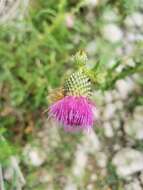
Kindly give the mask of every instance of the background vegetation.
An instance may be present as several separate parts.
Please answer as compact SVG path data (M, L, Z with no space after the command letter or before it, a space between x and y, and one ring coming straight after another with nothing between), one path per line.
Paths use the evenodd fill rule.
M125 44L124 39L114 42L110 41L104 37L103 29L106 24L110 23L110 19L115 19L114 23L122 29L124 33L127 29L124 20L135 11L142 9L139 1L122 0L118 1L110 0L103 0L98 2L97 6L93 6L92 1L58 0L39 0L37 1L30 1L29 7L25 16L23 19L17 19L11 22L1 24L0 29L0 139L0 161L2 166L8 165L8 161L11 155L18 155L22 161L22 148L26 143L31 142L35 139L36 133L41 130L45 122L46 117L43 112L48 106L48 93L54 88L58 87L63 81L66 74L77 69L71 57L80 49L84 49L87 52L89 60L89 66L94 70L94 83L93 90L106 91L114 89L115 85L118 80L137 73L141 74L143 70L142 54L143 46L142 40L134 42L134 50L129 54L124 53ZM72 154L74 152L75 142L79 142L83 134L64 134L64 132L60 132L63 137L63 144L58 147L56 155L53 152L48 159L48 164L44 167L49 168L52 164L53 170L57 162L56 157L62 159L60 152L58 155L58 150ZM113 168L109 166L109 172L113 178L108 178L106 182L113 186L113 189L120 189L121 184L118 180ZM32 183L31 178L33 179L33 168L23 169L24 174L28 179L29 186L27 185L26 189L29 190ZM134 96L133 106L143 104L143 97L137 93ZM105 19L106 14L108 15L113 9L118 16ZM95 50L88 46L91 41L96 42L96 46ZM142 88L143 84L142 79L138 78L137 83ZM41 186L33 187L36 190L45 189ZM134 63L133 66L127 63L131 58ZM67 168L71 161L68 156L67 163ZM60 188L55 181L55 190ZM118 49L124 50L122 54L118 53ZM11 187L7 185L8 190Z

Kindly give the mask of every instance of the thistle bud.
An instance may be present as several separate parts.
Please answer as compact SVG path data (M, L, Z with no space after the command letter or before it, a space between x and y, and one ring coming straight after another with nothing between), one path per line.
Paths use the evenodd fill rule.
M75 54L74 59L75 63L79 66L83 66L86 65L87 60L87 56L85 52L82 50L79 51Z

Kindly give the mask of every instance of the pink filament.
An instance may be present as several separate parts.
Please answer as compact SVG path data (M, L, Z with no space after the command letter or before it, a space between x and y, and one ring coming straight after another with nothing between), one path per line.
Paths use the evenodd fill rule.
M93 108L94 106L84 97L67 96L60 100L51 106L49 112L50 116L54 117L55 119L64 125L65 129L65 130L70 131L76 130L87 129L91 128L93 125L94 119L93 112Z

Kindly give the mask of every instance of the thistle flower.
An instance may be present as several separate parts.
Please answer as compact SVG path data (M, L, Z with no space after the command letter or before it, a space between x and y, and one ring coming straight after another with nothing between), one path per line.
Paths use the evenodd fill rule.
M66 17L66 24L67 28L71 29L72 27L73 29L74 23L74 16L70 14L67 14Z
M94 121L94 117L93 110L95 107L93 103L92 103L90 99L91 95L91 82L89 78L82 69L74 73L65 80L63 87L63 98L62 95L60 100L58 97L58 100L50 106L49 111L49 116L53 117L55 119L64 126L65 131L71 131L88 130L93 127Z

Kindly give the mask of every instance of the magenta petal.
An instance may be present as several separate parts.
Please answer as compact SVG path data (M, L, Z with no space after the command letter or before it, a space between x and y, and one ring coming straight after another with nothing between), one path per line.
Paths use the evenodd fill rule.
M53 117L58 121L63 124L66 130L67 131L71 131L75 130L77 131L83 129L88 129L92 127L93 125L94 120L93 111L93 104L90 103L87 98L83 97L67 96L61 100L52 105L49 110L49 115Z

